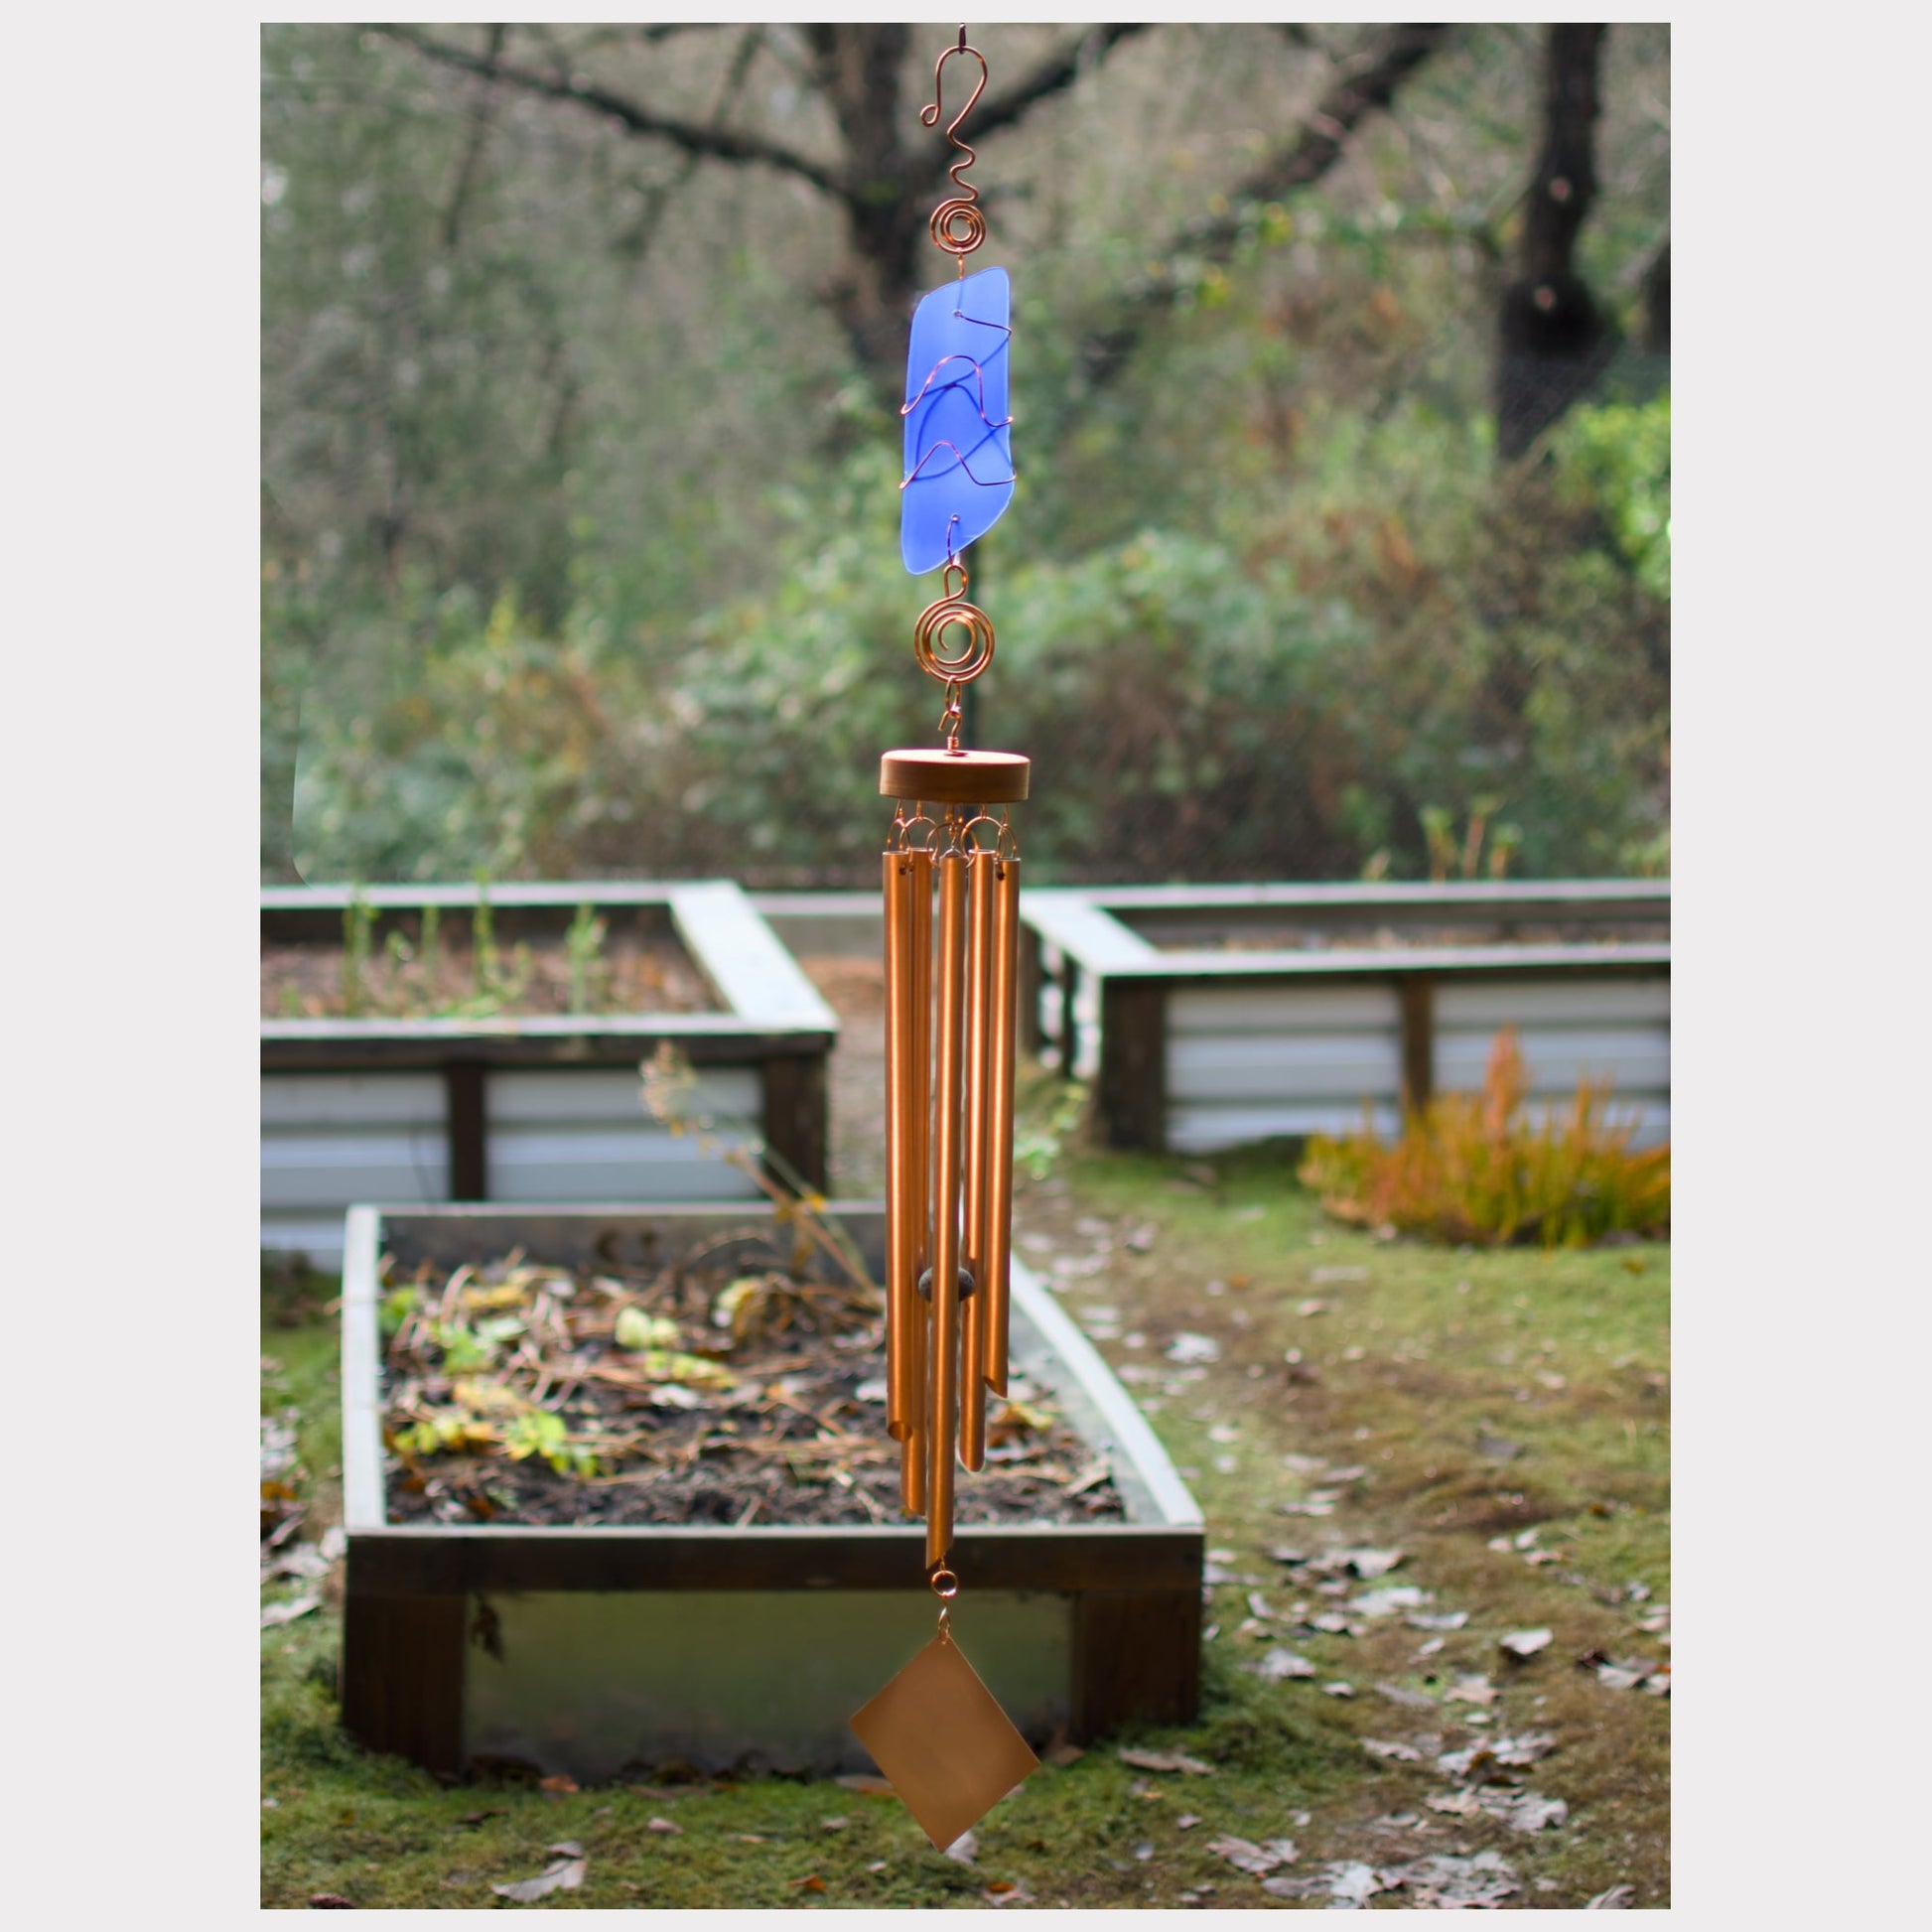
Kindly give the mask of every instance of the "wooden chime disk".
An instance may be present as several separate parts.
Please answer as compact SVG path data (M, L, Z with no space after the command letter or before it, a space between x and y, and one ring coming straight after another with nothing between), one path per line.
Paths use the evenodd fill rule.
M942 1631L850 1720L850 1725L936 1850L944 1851L1036 1768L1039 1761L947 1632Z
M911 748L890 751L881 757L880 794L885 797L944 804L998 804L1024 801L1029 795L1031 760L1022 755L1000 752Z

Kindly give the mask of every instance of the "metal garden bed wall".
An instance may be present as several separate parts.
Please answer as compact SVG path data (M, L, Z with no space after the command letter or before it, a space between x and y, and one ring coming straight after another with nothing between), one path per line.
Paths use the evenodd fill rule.
M1635 1146L1669 1138L1669 884L1613 881L1454 886L1286 886L1034 890L1022 896L1023 1037L1032 1050L1094 1080L1097 1135L1110 1147L1201 1152L1276 1136L1348 1132L1369 1116L1379 1131L1394 1134L1405 1102L1480 1087L1493 1035L1505 1026L1518 1030L1535 1109L1570 1099L1581 1075L1609 1084L1617 1113L1636 1120Z
M345 1208L354 1201L720 1201L758 1196L756 1181L719 1152L756 1134L813 1186L825 1186L827 1142L826 1062L838 1021L735 883L670 884L529 884L490 890L487 899L498 944L559 935L581 903L641 924L681 948L717 1003L718 1012L501 1017L494 1019L264 1019L261 1024L261 1243L264 1249L305 1252L320 1266L340 1261ZM712 1149L653 1120L641 1105L638 1066L666 1039L682 1050L700 1077L689 1109L721 1124ZM264 889L260 910L264 942L340 944L348 888ZM450 943L467 943L479 897L476 886L370 888L361 897L377 914L410 913L435 904Z
M869 1763L844 1722L932 1633L921 1524L849 1526L534 1527L387 1522L380 1424L379 1255L450 1268L517 1248L554 1265L668 1264L720 1234L768 1217L769 1209L356 1208L347 1217L343 1342L345 1515L347 1540L342 1693L345 1725L367 1744L450 1774L506 1759L586 1780L677 1759L715 1770L752 1755L776 1768L864 1769ZM1200 1513L1144 1418L1053 1299L1016 1261L1011 1313L1013 1358L1110 1467L1127 1521L962 1527L953 1560L967 1587L955 1608L976 1666L1022 1730L1038 1743L1058 1729L1084 1739L1125 1722L1185 1723L1197 1714L1204 1532ZM878 1202L832 1207L877 1269L885 1230Z

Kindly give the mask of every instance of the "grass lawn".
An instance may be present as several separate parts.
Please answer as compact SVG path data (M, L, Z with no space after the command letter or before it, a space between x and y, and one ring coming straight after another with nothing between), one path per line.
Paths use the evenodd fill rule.
M1603 1681L1588 1656L1669 1668L1669 1247L1651 1244L1570 1254L1454 1252L1348 1232L1326 1222L1280 1151L1255 1150L1205 1163L1068 1152L1042 1180L1023 1176L1016 1216L1023 1258L1053 1285L1139 1398L1203 1505L1214 1553L1202 1715L1194 1726L1107 1738L1067 1765L1045 1765L981 1825L971 1864L933 1853L896 1800L829 1783L768 1779L552 1793L508 1783L443 1788L425 1772L359 1752L337 1728L340 1569L324 1582L322 1608L262 1634L262 1904L297 1907L326 1892L362 1906L501 1904L490 1884L534 1876L571 1841L587 1859L581 1887L550 1892L543 1906L1314 1905L1273 1894L1209 1846L1217 1837L1295 1841L1274 1878L1399 1867L1434 1855L1499 1854L1516 1885L1506 1905L1576 1907L1618 1885L1638 1908L1668 1905L1668 1697ZM264 1294L263 1412L296 1409L310 1538L340 1515L335 1328L315 1287ZM1432 1808L1455 1783L1434 1758L1527 1732L1549 1732L1555 1745L1519 1773L1525 1789L1567 1805L1567 1817L1529 1833L1486 1811ZM1322 1573L1318 1559L1335 1547L1402 1554L1372 1582ZM1120 1761L1119 1745L1188 1752L1207 1774L1150 1772ZM1313 1663L1313 1678L1268 1682L1248 1667L1278 1646ZM1352 1610L1356 1598L1409 1585L1430 1594L1399 1611ZM1497 1640L1535 1627L1553 1638L1519 1662ZM1407 1620L1457 1612L1459 1627L1430 1629ZM1416 1902L1413 1884L1372 1900L1395 1908ZM970 1580L958 1626L971 1646ZM1310 1627L1325 1615L1353 1633Z

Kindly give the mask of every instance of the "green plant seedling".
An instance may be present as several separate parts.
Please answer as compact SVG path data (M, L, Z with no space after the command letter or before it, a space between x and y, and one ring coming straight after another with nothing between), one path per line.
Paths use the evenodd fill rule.
M586 901L580 904L566 933L566 952L569 970L570 1002L572 1012L598 1011L602 1003L602 951L607 934L606 922L596 914L593 903Z
M341 987L345 1017L356 1017L362 1013L365 1002L365 972L368 960L374 911L364 897L360 884L351 888L349 899L344 911L344 950Z

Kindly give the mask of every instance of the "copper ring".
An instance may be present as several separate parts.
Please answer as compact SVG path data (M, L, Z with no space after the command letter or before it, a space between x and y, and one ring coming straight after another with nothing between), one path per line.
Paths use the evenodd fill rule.
M944 1601L949 1602L958 1594L960 1585L958 1575L942 1564L931 1573L929 1580L933 1591Z
M936 245L949 254L962 257L975 251L984 243L987 230L984 214L972 200L957 198L942 202L930 217L929 230Z
M956 596L941 597L923 611L914 626L914 652L921 670L944 683L964 684L979 676L993 661L995 638L992 621L977 607ZM945 630L952 625L964 625L972 635L965 649L956 657L941 656L935 646Z

